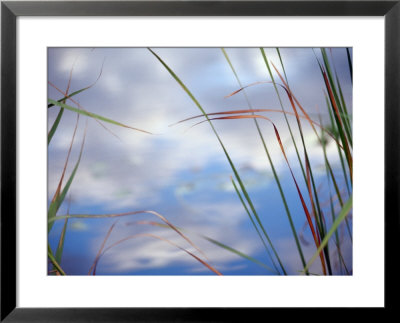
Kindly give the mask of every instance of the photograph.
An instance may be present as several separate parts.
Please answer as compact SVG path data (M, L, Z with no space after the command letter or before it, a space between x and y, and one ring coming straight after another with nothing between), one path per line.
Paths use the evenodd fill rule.
M231 322L274 312L362 310L371 318L371 308L381 318L398 307L391 295L398 281L394 263L399 229L399 110L400 0L231 1L158 1L28 1L7 0L1 2L1 243L0 322L48 322Z
M180 276L187 275L251 276L353 276L353 141L353 47L47 47L47 276L82 275Z

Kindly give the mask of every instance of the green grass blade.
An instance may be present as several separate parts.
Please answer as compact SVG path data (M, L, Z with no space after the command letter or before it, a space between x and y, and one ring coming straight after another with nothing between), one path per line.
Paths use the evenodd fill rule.
M230 59L225 49L223 48L221 48L222 52L230 67L235 76L235 77L241 88L243 87L235 69L232 64ZM246 93L245 97L248 104L250 104Z
M342 221L343 221L350 211L352 207L352 197L350 197L343 207L341 211L336 219L332 225L332 226L329 231L325 236L322 241L319 247L310 260L307 264L303 271L304 272L309 269L312 264L318 256L322 249L328 244L329 240L334 233L338 228Z
M56 118L56 119L53 124L48 135L48 145L50 144L51 140L55 133L57 129L63 114L64 110L64 108L60 108L60 110Z
M65 103L66 100L86 90L90 88L91 87L86 87L82 89L81 89L70 94L56 101L60 103L63 102ZM48 104L48 108L50 108L57 105L58 104L50 103Z
M325 84L327 91L329 95L328 95L331 105L333 112L334 117L339 135L345 152L345 155L349 169L350 175L350 180L352 183L352 166L353 162L347 138L345 133L343 124L338 107L335 100L328 78L325 72L324 72L321 67L321 72L324 79Z
M64 248L64 244L65 240L66 232L68 224L68 220L67 217L64 221L64 223L62 231L60 236L58 245L56 251L55 258L58 263L61 264L61 261ZM68 213L66 214L69 214L69 205L68 207ZM69 204L70 204L71 200L70 198L69 200Z
M338 88L340 103L342 107L343 114L341 116L344 123L347 123L347 126L350 132L350 144L352 144L351 142L352 136L351 129L352 131L351 122L351 117L348 112L342 89L339 78L336 68L335 63L332 52L332 49L331 51L331 57L335 74L336 83Z
M337 73L335 69L336 82L338 86L339 95L340 101L343 107L344 113L342 116L344 121L348 123L348 127L350 128L351 131L351 116L348 112L347 106L345 101L341 85L340 84L339 78Z
M208 116L200 104L197 100L185 85L180 79L164 61L151 49L149 47L148 49L159 61L167 70L170 74L192 100L207 119L208 120L209 120ZM211 122L210 123L214 132L216 132Z
M64 108L60 108L60 110L56 118L55 122L54 122L48 135L48 145L50 144L51 140L55 133L57 129L64 112ZM72 96L81 92L88 88L90 87L88 87L86 88L75 92L71 95L68 96ZM67 97L65 97L57 101L60 102L61 102L65 104L66 102ZM67 89L66 93L67 92L68 92L71 79L71 75L69 81ZM50 106L54 106L53 104Z
M48 219L48 223L51 224L55 222L56 221L66 219L75 219L79 218L88 219L109 218L124 216L121 214L70 214L68 215L61 215L49 218ZM134 214L134 212L130 213L123 214L126 215Z
M48 257L53 265L56 269L61 275L66 275L66 274L63 270L59 264L56 260L51 249L50 245L48 243Z
M268 254L272 261L274 267L277 273L279 274L279 271L267 246L259 231L259 230L250 213L239 191L232 177L231 179L232 183L237 194L245 210L249 217L263 244Z
M321 141L323 152L326 168L326 173L328 182L329 190L330 203L331 207L331 211L332 221L336 220L335 219L334 209L333 207L331 189L330 182L332 181L333 184L340 203L341 207L343 207L343 202L340 191L338 187L337 182L327 156L326 149L326 144L325 140ZM339 238L337 230L335 233L336 243L336 248L338 253L340 268L341 266L341 258L344 259L341 256L341 252ZM321 128L321 138L324 138L324 130L325 129ZM319 120L322 125L322 118L320 114L318 114ZM346 217L346 221L347 223L347 219Z
M276 271L270 267L254 258L243 253L239 251L220 242L206 236L202 235L201 237L210 242L220 247L237 255L254 263L266 269L271 272L276 274Z
M351 82L353 82L353 73L352 62L350 54L349 48L346 48L346 50L348 62L350 74Z
M341 259L344 259L341 256L340 239L338 230L336 230L335 233L335 243L337 251L338 257L339 269L341 273L342 271L342 263ZM336 220L334 208L332 197L331 189L329 186L329 197L330 207L331 213L332 223ZM328 184L329 182L329 175L327 173L328 180Z
M279 48L276 48L277 53L282 67L285 78L287 84L289 85L288 79L286 73L282 59Z
M342 151L337 143L336 143L338 151L338 153L342 168L346 186L349 195L350 197L352 193L348 182L348 177L343 158L342 153ZM335 128L335 122L334 124L332 113L330 108L329 105L330 104L325 94L328 110L329 115L332 128L334 133L338 133L334 130ZM352 241L352 235L349 223L347 218L345 218L346 227L351 241ZM335 186L336 193L338 196L341 207L343 207L343 202L341 198L341 195L338 188Z
M341 207L343 207L343 202L339 188L335 177L331 166L328 159L326 151L326 144L325 140L321 140L322 147L323 151L324 159L326 167L327 175L328 180L332 180L334 187L340 203ZM325 137L323 128L321 128L321 138ZM320 123L322 123L322 118L320 114L318 114Z
M307 182L303 162L298 149L291 127L287 118L286 114L284 113L285 120L295 149L298 160L301 167L302 172L303 176L305 182ZM261 54L262 52L263 59L266 65L270 77L278 97L278 98L282 111L284 111L283 103L281 98L274 78L271 69L265 52L263 48L260 48Z
M349 186L347 171L344 162L342 151L338 143L339 138L334 121L334 117L332 115L330 104L329 100L326 93L325 94L325 98L328 112L331 124L331 129L332 127L333 134L335 134L336 138L337 139L336 144L341 165L343 171L343 175L345 180L346 187L349 195L351 194L350 185Z
M56 252L55 258L58 263L61 263L62 253L63 255L64 244L66 232L67 227L68 223L68 219L65 219L62 231L60 237Z
M104 61L105 61L104 59L101 67L100 72L97 78L92 84L74 92L70 94L68 94L68 92L70 85L72 76L73 66L70 72L70 76L68 84L67 90L64 97L58 100L57 102L61 102L65 103L67 99L68 99L84 91L89 89L95 85L101 77L104 65ZM50 82L48 82L50 85L57 89L58 89L55 85ZM48 108L55 106L54 104L50 103L49 105L48 103ZM74 63L75 64L76 60Z
M237 255L254 263L266 269L272 273L276 274L278 271L275 270L270 267L262 262L246 254L216 240L207 236L200 234L197 233L187 229L179 228L181 227L175 227L181 231L186 232L192 233L216 245L217 246L222 248ZM139 222L134 222L134 224L148 224L154 226L171 229L171 227L163 223L161 223L153 221L137 221ZM131 223L127 223L128 226Z
M339 265L342 270L342 264L344 268L347 275L349 275L350 274L343 257L342 254L340 244L339 230L336 230L335 233L335 243L337 250ZM330 205L331 211L332 219L333 223L336 219L332 198L331 191L330 193ZM347 217L345 219L347 222Z
M103 121L108 123L127 128L135 130L149 134L151 134L150 132L136 128L126 125L108 118L101 116L97 114L93 113L73 107L65 104L61 102L58 102L54 100L50 99L48 99L48 103L49 102L66 109L80 114L86 116Z
M48 231L50 232L51 229L53 225L53 221L50 220L53 220L56 216L56 214L61 205L62 204L75 176L81 160L84 144L85 140L85 136L82 142L80 153L78 159L72 172L70 176L61 193L61 194L57 195L54 201L52 201L49 207L48 214Z
M325 48L321 48L321 51L327 76L329 81L330 86L333 94L333 98L330 98L335 101L336 104L341 115L347 115L344 111L341 103L339 99L339 97L334 80L333 79L333 75ZM345 120L341 120L343 125L344 131L346 134L347 139L350 145L351 147L352 145L352 138L350 129L348 124Z

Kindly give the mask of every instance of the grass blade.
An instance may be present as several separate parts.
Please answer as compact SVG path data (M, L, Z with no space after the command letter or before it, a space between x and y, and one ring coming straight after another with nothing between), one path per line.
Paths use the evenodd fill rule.
M185 252L198 261L203 265L216 274L220 276L222 276L222 275L219 271L209 264L203 260L186 249L179 246L171 241L159 236L153 234L145 233L140 233L138 234L132 235L118 241L114 243L105 249L104 250L99 257L97 261L93 270L96 271L96 268L100 259L107 251L116 246L126 241L139 237L150 237L166 242L179 249Z
M62 275L66 275L66 274L56 260L51 249L50 245L48 243L48 257L53 265L56 269L59 274Z
M209 237L201 234L195 233L193 233L200 237L216 245L217 246L237 255L258 265L266 269L270 272L276 274L278 270L275 270L258 260L244 253L222 243L221 242ZM152 221L135 221L137 222L131 224L137 224L139 225L144 224L165 228L170 228L166 225L158 222ZM179 228L179 230L187 232L190 230ZM130 223L125 224L128 225L132 223Z
M63 190L62 190L61 194L56 194L54 199L50 204L48 212L48 232L50 232L51 228L52 228L54 219L56 218L56 214L59 208L63 202L72 182L74 178L80 163L83 151L84 144L86 135L86 130L83 138L79 156L74 168L71 174L69 179L65 185Z
M316 209L314 202L311 185L310 165L309 164L307 158L305 163L306 165L307 182L307 186L312 207L313 212L313 216L316 220L317 216L315 213L315 209ZM328 274L327 273L326 270L326 266L323 254L321 251L320 256L321 262L324 275ZM318 241L315 242L317 247L320 245L320 239L319 235L317 235Z
M63 255L64 244L66 232L68 221L68 219L65 219L62 231L60 237L59 242L57 247L55 259L56 259L58 263L61 263L62 253Z
M51 140L57 129L63 114L64 110L63 108L60 108L60 110L52 127L48 135L48 146L51 141ZM70 73L66 91L67 96L70 88L72 78L72 74L74 66L76 61L75 61L70 71ZM66 99L61 99L60 102L65 103L66 103Z
M242 204L252 223L268 254L277 273L279 274L279 271L267 246L258 229L256 224L251 216L251 215L240 193L232 177L231 176L231 180L235 190Z
M270 112L283 113L290 116L295 116L294 112L287 111L283 111L279 109L247 109L243 110L232 110L210 113L206 114L209 116L231 114L242 114L251 113L253 114L259 112ZM312 120L307 117L302 115L298 115L300 119L305 119L312 123L314 125L324 130L327 135L328 135L342 148L341 144L340 144L335 136L327 129L320 124ZM198 118L204 117L203 113L202 115L198 115L181 120L170 125L168 126L170 127L174 126L178 124ZM196 125L200 123L203 123L204 121L200 122L195 124Z
M341 116L343 113L342 109L339 112L339 108L341 109L340 103L338 99L330 72L329 63L327 59L326 53L323 48L321 50L324 61L325 67L327 71L325 71L318 59L316 55L316 58L318 63L324 80L328 95L330 101L338 131L345 151L345 155L349 168L350 176L350 180L352 183L352 158L349 147L348 139L351 139L351 132L343 123ZM347 133L348 138L347 138L345 133Z
M63 114L64 110L64 108L60 108L60 110L49 132L48 137L48 145L49 145L57 129Z
M348 62L350 74L351 82L353 82L353 73L352 62L349 50L349 48L346 48L346 50Z
M100 115L76 108L73 107L51 99L48 99L48 102L53 103L53 104L82 115L86 116L106 122L112 124L123 127L149 134L153 134L152 133L147 131L132 127L118 122L108 118L101 116Z
M70 94L68 94L69 85L70 85L71 76L73 68L71 69L70 74L70 79L68 84L68 88L66 92L64 97L58 100L57 102L61 102L65 103L66 100L71 98L72 97L89 89L95 85L101 77L104 65L104 61L106 60L103 60L103 61L100 72L95 82L90 85L85 87ZM48 103L48 108L55 106L54 104L50 103L49 105ZM51 84L51 82L49 82L49 84L56 88L56 87ZM76 60L74 63L75 64Z
M336 68L335 62L333 57L332 48L330 50L331 58L333 65L333 67L335 74L336 83L338 88L340 103L343 109L343 116L344 122L346 122L349 129L351 129L351 118L348 112L346 104L342 90L341 84L340 83L338 74Z
M270 77L276 93L281 107L282 111L284 111L284 109L282 101L274 78L270 67L268 61L266 54L263 48L259 48L262 54L263 59L265 63ZM294 138L293 133L285 113L284 115L285 119L285 120L295 149L298 160L301 167L302 173L305 180L306 182L306 176L304 171L304 167L298 150L297 144ZM279 49L277 49L280 60L283 69L284 71L284 68L280 54ZM286 78L286 74L285 72L285 76Z
M114 136L119 139L121 139L120 138L103 124L100 120L96 119L94 119L98 124L102 126L105 130L109 132ZM71 98L69 98L79 109L85 112L87 112L78 102ZM58 88L53 84L50 82L48 82L49 84L59 92L64 95L67 95L67 93L65 93ZM64 101L63 103L65 103Z
M119 220L116 220L111 226L108 231L97 254L93 263L90 269L89 270L88 275L91 275L92 270L94 276L96 273L96 271L97 263L101 255L107 241L112 231Z
M327 173L328 179L332 179L333 184L341 207L344 205L343 200L341 196L342 195L338 187L338 185L330 165L327 158L325 143L322 142L322 144L324 156L326 162L327 170L329 170L330 176ZM349 195L351 195L351 191L350 191L347 179L347 176L344 164L342 154L341 156L342 151L338 148L338 152L340 159L344 177L348 191ZM346 219L345 217L346 227L350 237L351 242L352 240L352 236L347 217ZM333 128L334 126L333 119L331 111L329 109L329 102L326 97L330 119L330 121ZM323 136L323 129L322 132L321 136ZM333 208L332 207L332 212L333 212ZM331 214L334 216L334 213ZM320 119L321 121L321 116Z
M337 126L345 152L345 155L348 163L350 174L350 178L352 182L352 159L347 139L343 130L344 128L342 120L337 106L336 103L332 90L325 72L323 71L322 71L329 98L334 111L334 116L336 120Z
M72 150L73 142L74 144L75 137L79 122L79 114L77 114L77 117L73 134L70 144L66 159L60 180L57 188L52 200L53 203L55 200L59 195L60 194L63 181L68 164L70 155Z
M122 217L131 215L142 214L151 214L156 216L160 219L173 230L185 240L194 248L200 253L207 259L207 256L185 235L174 225L163 216L156 211L148 210L142 210L138 211L134 211L121 213L103 214L78 214L66 215L54 217L48 220L49 224L57 220L75 218L83 218L87 219L102 218L107 218Z
M72 93L68 95L68 94L64 97L56 101L61 103L64 102L64 104L66 100L71 98L76 95L90 88L88 87L84 87L86 88L83 88ZM50 103L48 104L48 108L50 108L56 106L56 104Z
M352 197L350 197L343 207L341 211L336 219L332 225L332 226L329 231L325 236L320 245L318 249L307 264L307 266L303 269L303 273L304 272L309 269L312 264L318 256L318 255L321 251L328 243L330 238L338 228L342 221L343 221L350 211L352 207Z
M337 86L340 87L340 84L338 79L337 78L337 83L335 85L333 74L325 48L321 48L322 55L324 63L325 71L328 77L329 82L334 96L335 101L339 110L341 117L346 115L346 118L342 118L342 123L343 121L344 129L351 148L352 146L352 138L349 121L348 115L347 111L343 105L339 95L338 92ZM331 56L332 54L332 49L331 51ZM333 60L333 55L332 58Z
M208 241L224 249L233 253L258 265L266 269L272 273L275 273L276 275L276 270L274 270L268 266L254 258L247 255L235 249L224 244L209 237L202 235L203 238Z
M348 181L348 177L343 157L342 152L338 145L339 143L338 132L336 129L335 123L334 122L334 118L331 111L332 110L330 104L329 100L326 93L324 92L327 108L330 120L331 128L334 131L332 132L337 134L336 137L338 139L336 142L337 147L342 169L343 171L343 175L345 180L347 191L350 196L351 192L350 186Z
M279 48L276 48L277 53L282 67L285 78L287 84L289 85L288 79L286 73L283 62L281 56Z
M65 219L64 222L63 228L60 236L58 246L57 246L55 258L58 263L61 263L62 256L64 248L64 245L67 227L68 223L68 219ZM69 203L68 207L67 214L69 214L69 207L71 199L69 199Z

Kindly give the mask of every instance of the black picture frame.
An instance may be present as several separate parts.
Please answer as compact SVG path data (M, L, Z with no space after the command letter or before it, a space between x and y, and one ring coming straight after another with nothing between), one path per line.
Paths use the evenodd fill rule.
M400 1L262 1L85 1L72 2L48 1L2 1L1 6L1 318L1 322L143 322L186 322L197 321L230 322L240 320L238 314L245 311L255 319L265 311L279 311L279 309L263 308L253 309L233 308L128 308L16 308L17 293L16 288L16 192L17 186L16 175L16 136L17 132L16 123L16 20L18 16L384 16L385 22L385 255L385 310L396 309L396 296L392 293L399 285L394 261L398 254L397 244L400 224L399 217L399 186L400 174L399 170L400 154L399 144L400 98ZM335 309L325 309L330 312Z

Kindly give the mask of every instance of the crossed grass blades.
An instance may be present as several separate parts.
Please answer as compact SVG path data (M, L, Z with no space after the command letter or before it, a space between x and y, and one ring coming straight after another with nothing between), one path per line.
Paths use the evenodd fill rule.
M191 127L204 122L208 123L224 153L233 173L231 180L236 193L259 239L272 263L272 267L246 254L208 236L194 232L189 234L198 235L216 246L263 267L269 274L287 275L288 271L285 267L285 255L279 255L236 167L213 124L216 120L228 120L252 119L265 152L267 165L271 167L302 266L298 271L299 274L310 275L309 268L318 257L323 275L334 275L331 257L336 254L340 269L340 273L351 274L351 267L345 262L341 249L341 239L338 228L344 221L348 237L352 242L352 231L348 216L352 211L352 129L351 116L348 112L341 85L334 63L332 52L330 57L327 49L320 49L322 61L314 54L321 72L330 124L324 127L320 114L318 122L312 120L291 90L279 48L275 49L279 59L280 68L276 67L268 58L264 49L260 47L260 54L265 64L265 74L268 81L258 81L244 87L225 49L221 47L221 53L229 66L238 85L238 90L226 96L243 95L247 104L246 109L208 113L169 65L153 50L149 48L149 54L153 55L190 98L201 114L176 122L180 123L199 118L204 118ZM97 79L93 84L69 94L73 70L72 66L66 91L62 91L49 81L49 85L56 89L62 96L59 100L48 99L48 108L59 108L58 114L48 134L48 146L57 130L65 110L76 114L75 126L58 186L48 208L48 233L52 230L55 221L65 220L55 254L48 243L48 257L52 268L48 274L67 275L61 265L68 220L72 218L117 218L108 231L91 266L88 271L88 275L95 275L99 260L110 249L129 240L143 237L160 240L181 250L217 275L222 275L210 262L205 253L186 235L188 231L171 223L164 216L153 210L137 210L125 213L105 214L69 214L69 207L66 215L57 215L61 206L65 201L71 185L77 173L84 150L86 128L81 142L79 156L68 179L64 178L81 116L94 120L112 135L116 135L106 126L110 124L148 135L155 135L148 131L87 111L73 97L95 86L102 73L102 67ZM277 143L292 177L306 224L312 235L315 247L315 254L307 261L302 246L302 232L297 231L287 202L288 198L275 167L268 146ZM125 225L145 225L159 227L174 231L184 242L193 247L197 255L180 245L152 233L144 233L127 236L107 246L108 240L120 217L133 216L137 214L146 214L157 217L160 222L150 220L125 223ZM323 197L316 185L303 132L303 123L310 124L320 145L324 159L329 192L330 222L325 218L326 214L322 210ZM253 109L245 89L251 86L273 86L280 105L279 109ZM284 117L301 171L300 177L293 172L293 166L289 162L285 148L281 140L279 129L265 113L280 113ZM342 169L342 176L345 180L346 192L340 189L337 178L338 174L334 172L326 152L327 138L335 142ZM262 133L260 123L266 121L273 128L276 142L267 142ZM349 71L352 80L352 66L349 49L346 49ZM296 119L297 129L292 129L287 117ZM290 104L289 110L285 110L282 96L286 96ZM294 134L296 130L300 133L300 143L296 142ZM307 191L301 191L299 183L303 180ZM339 200L340 210L334 209L335 200ZM273 70L279 79L277 83L274 77ZM333 243L328 243L333 236Z

